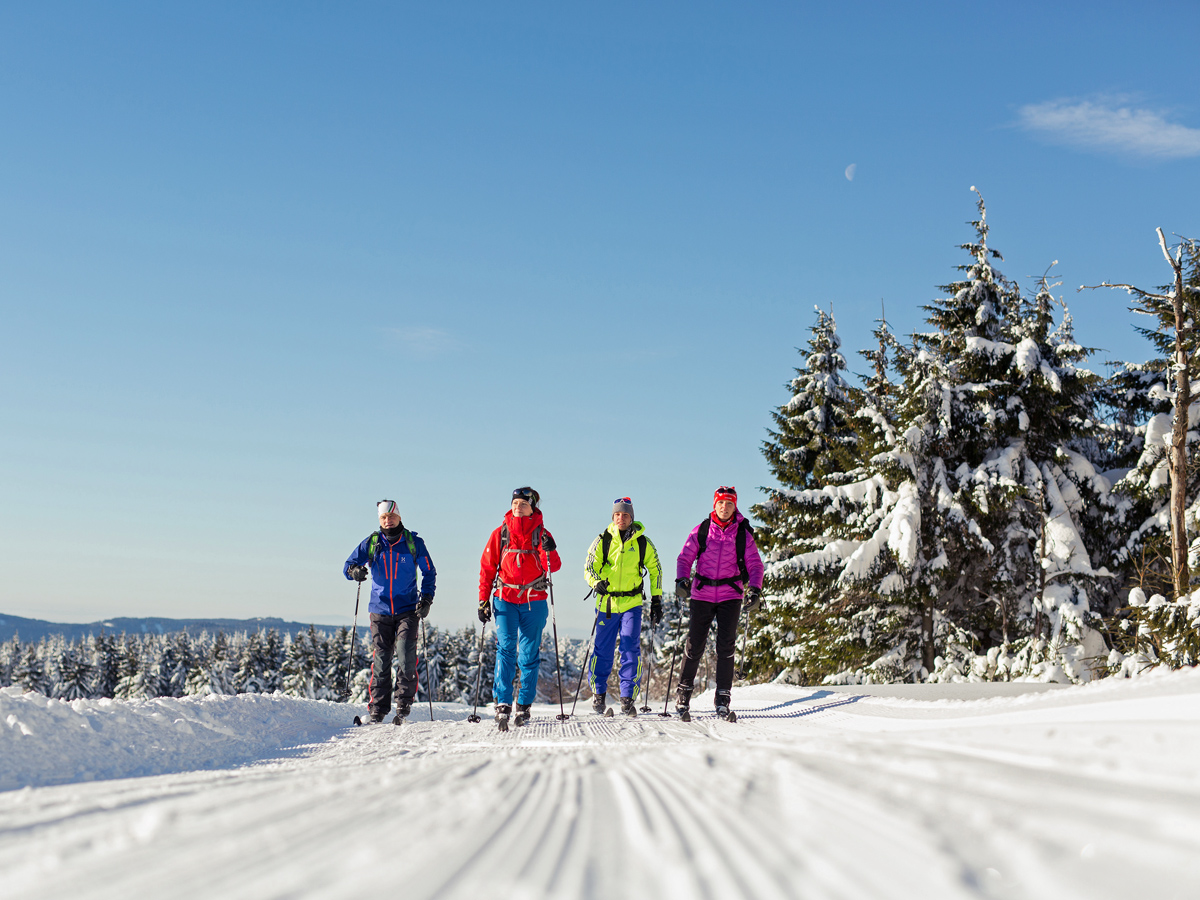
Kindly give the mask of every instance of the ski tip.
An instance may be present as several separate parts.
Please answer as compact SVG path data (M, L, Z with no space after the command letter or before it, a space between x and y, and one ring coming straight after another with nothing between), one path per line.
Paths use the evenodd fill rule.
M353 720L353 726L360 726L363 724L360 716L355 716Z
M604 717L614 717L614 713L613 709L609 708L604 711Z

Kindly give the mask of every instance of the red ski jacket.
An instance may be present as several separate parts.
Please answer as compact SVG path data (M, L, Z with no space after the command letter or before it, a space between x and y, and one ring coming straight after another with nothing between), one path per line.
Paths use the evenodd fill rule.
M493 531L483 551L480 568L479 595L480 603L491 596L494 581L499 573L499 597L507 602L523 603L547 598L545 574L548 564L550 573L561 569L561 560L556 550L544 551L541 545L543 534L548 536L549 532L544 529L542 513L536 509L531 517L517 517L510 511L506 513L504 524Z

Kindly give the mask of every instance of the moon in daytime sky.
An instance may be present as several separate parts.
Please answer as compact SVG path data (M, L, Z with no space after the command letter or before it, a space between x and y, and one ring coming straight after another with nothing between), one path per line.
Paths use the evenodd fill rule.
M853 181L856 173L857 164L851 163L845 170L845 176L848 181Z

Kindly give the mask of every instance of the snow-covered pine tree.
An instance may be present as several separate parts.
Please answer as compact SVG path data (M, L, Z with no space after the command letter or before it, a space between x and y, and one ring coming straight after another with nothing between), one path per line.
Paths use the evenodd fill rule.
M12 638L0 645L0 688L7 687L13 683L13 671L21 656L21 644L18 636L15 632Z
M1032 635L1037 607L1048 613L1062 641L1082 639L1080 630L1067 635L1059 625L1081 622L1088 605L1077 581L1093 577L1079 534L1080 484L1102 493L1107 485L1067 439L1087 434L1096 377L1074 365L1085 353L1066 332L1050 333L1045 295L1031 303L992 266L1001 255L988 246L987 212L980 196L975 241L962 246L971 256L962 279L943 288L949 295L925 306L931 330L915 335L912 348L895 346L894 364L904 384L887 416L865 402L859 419L874 428L874 447L859 471L819 489L780 492L802 516L825 528L821 546L775 564L828 590L828 603L844 604L848 649L876 658L841 677L880 680L1006 676L986 651ZM1059 580L1047 594L1037 568L1043 557ZM1048 518L1053 541L1030 550ZM830 637L821 634L807 655L818 660Z
M771 430L761 450L781 488L769 491L768 499L750 510L761 523L754 534L767 566L763 606L750 623L743 677L771 674L787 666L809 675L806 652L815 646L825 651L837 643L827 632L830 622L840 620L841 607L830 597L828 581L813 577L810 569L787 565L792 558L825 544L825 537L838 526L827 516L815 516L797 493L841 483L852 477L860 463L860 440L854 417L864 401L862 392L852 388L845 378L846 364L833 316L816 307L816 323L811 327L807 351L801 351L805 363L788 385L792 397L771 414L777 430ZM843 658L841 668L852 661Z
M60 654L57 670L57 681L54 687L54 696L68 702L79 699L85 699L91 696L90 685L92 674L92 666L88 661L85 648L73 642L64 646Z
M234 687L238 693L264 693L269 680L267 674L270 664L265 651L265 634L260 630L249 635L239 652L237 670L234 677Z
M27 691L35 691L44 695L50 696L51 682L47 676L45 662L38 648L45 643L41 641L39 645L28 644L24 646L21 657L14 667L12 675L14 685L19 685Z
M116 637L110 632L101 631L92 641L92 662L94 679L91 690L92 696L98 698L112 698L115 693L119 675L118 675L120 652Z

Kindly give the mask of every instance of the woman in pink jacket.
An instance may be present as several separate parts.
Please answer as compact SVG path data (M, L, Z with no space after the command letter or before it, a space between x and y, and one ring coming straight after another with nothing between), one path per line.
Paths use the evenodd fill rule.
M722 486L715 491L713 512L690 533L677 560L676 596L690 602L690 623L677 695L677 712L684 721L690 720L690 699L694 686L694 680L713 620L717 620L715 713L722 719L730 719L731 690L734 673L737 628L742 608L753 609L760 601L764 569L749 522L737 509L736 488Z

